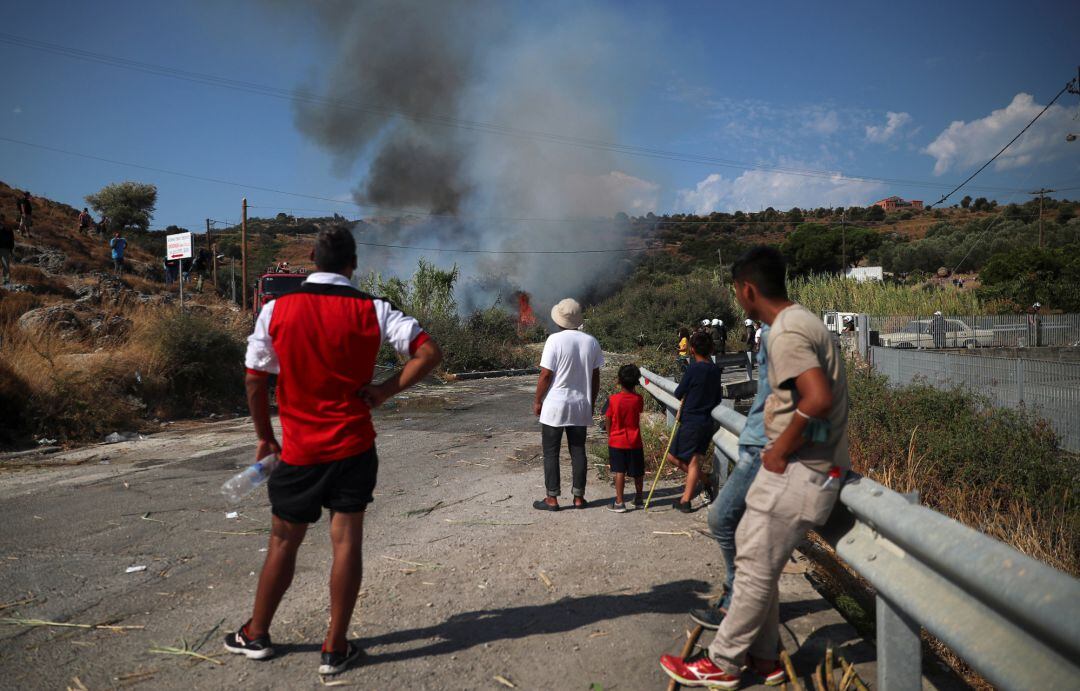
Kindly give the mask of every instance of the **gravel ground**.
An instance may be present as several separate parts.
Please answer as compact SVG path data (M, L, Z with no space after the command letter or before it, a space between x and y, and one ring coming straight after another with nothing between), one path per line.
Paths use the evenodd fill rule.
M272 661L255 662L222 653L221 637L247 618L271 520L264 490L258 490L233 519L217 489L252 457L255 439L248 419L177 426L144 440L94 446L53 455L0 459L0 616L145 627L120 631L0 625L0 678L6 688L319 688L326 682L368 689L506 689L555 689L659 689L667 684L657 662L661 652L678 652L691 625L686 610L704 604L724 575L719 553L705 530L704 511L686 517L670 509L679 488L660 487L655 509L618 515L605 510L613 491L590 470L589 509L544 513L530 507L543 494L538 425L530 413L533 378L514 378L425 387L378 414L380 479L367 519L365 579L352 631L366 651L363 664L329 681L316 675L319 646L327 621L329 550L326 519L312 528L299 559L297 576L271 630L279 653ZM872 681L872 651L808 584L801 563L793 562L782 583L784 639L802 673L808 674L830 640ZM222 663L150 652L152 647L186 645ZM569 501L569 467L563 471L564 502Z

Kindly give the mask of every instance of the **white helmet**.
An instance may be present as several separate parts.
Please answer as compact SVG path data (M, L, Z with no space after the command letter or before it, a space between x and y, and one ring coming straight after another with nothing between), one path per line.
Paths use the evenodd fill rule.
M709 326L710 324L710 320L708 319L703 319L702 321L702 325L705 326Z
M935 311L933 315L934 316L942 316L942 312L940 311Z
M715 326L722 326L723 324L722 320L721 320L717 318L712 320L712 325Z
M744 323L745 326L748 327L753 326L753 320L749 319L746 319Z

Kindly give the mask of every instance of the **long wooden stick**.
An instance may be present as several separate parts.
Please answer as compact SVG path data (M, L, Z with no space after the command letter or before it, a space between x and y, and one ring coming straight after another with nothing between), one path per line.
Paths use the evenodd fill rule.
M671 447L679 427L681 419L682 406L680 405L669 439L668 443L662 458L661 463L654 477L654 479L644 506L644 510L647 511L654 491L658 482Z
M691 655L704 629L703 625L697 625L688 637L687 641L683 648L681 656L684 660ZM681 685L675 679L671 679L668 684L667 691L678 691Z

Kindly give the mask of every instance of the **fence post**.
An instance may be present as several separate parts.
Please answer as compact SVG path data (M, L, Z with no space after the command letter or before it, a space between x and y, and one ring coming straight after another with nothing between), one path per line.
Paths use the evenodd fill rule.
M858 314L856 317L857 343L858 351L860 356L864 362L868 362L869 352L869 317L865 314Z
M876 596L877 688L881 691L918 691L922 690L921 637L921 628L917 622L906 614L878 592ZM904 494L908 502L914 504L919 502L918 493Z
M1025 397L1025 373L1024 358L1016 358L1016 374L1018 405L1023 404Z

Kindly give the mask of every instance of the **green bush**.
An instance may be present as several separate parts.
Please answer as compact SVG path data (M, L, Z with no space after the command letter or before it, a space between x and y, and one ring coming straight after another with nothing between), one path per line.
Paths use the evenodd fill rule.
M586 330L597 338L605 350L629 353L643 349L668 354L674 359L678 328L696 326L704 318L721 318L730 330L740 312L735 304L730 283L721 284L718 274L702 269L683 275L659 274L638 270L621 290L597 304L586 309Z
M147 386L150 391L157 389L156 403L163 406L171 415L182 415L229 410L243 404L245 399L244 378L244 364L245 346L243 340L209 317L189 314L163 318L156 328L148 329L149 346L156 364L156 386Z
M1077 456L1060 450L1056 435L1046 422L1026 411L993 407L982 397L964 389L942 390L923 384L892 388L882 375L852 368L849 372L850 409L849 430L854 468L900 491L919 490L921 502L1073 573L1080 569L1080 481Z
M436 316L425 322L425 326L444 353L443 369L451 372L482 371L528 367L536 364L539 358L524 348L518 336L516 319L497 307L476 312L464 319L454 315Z

